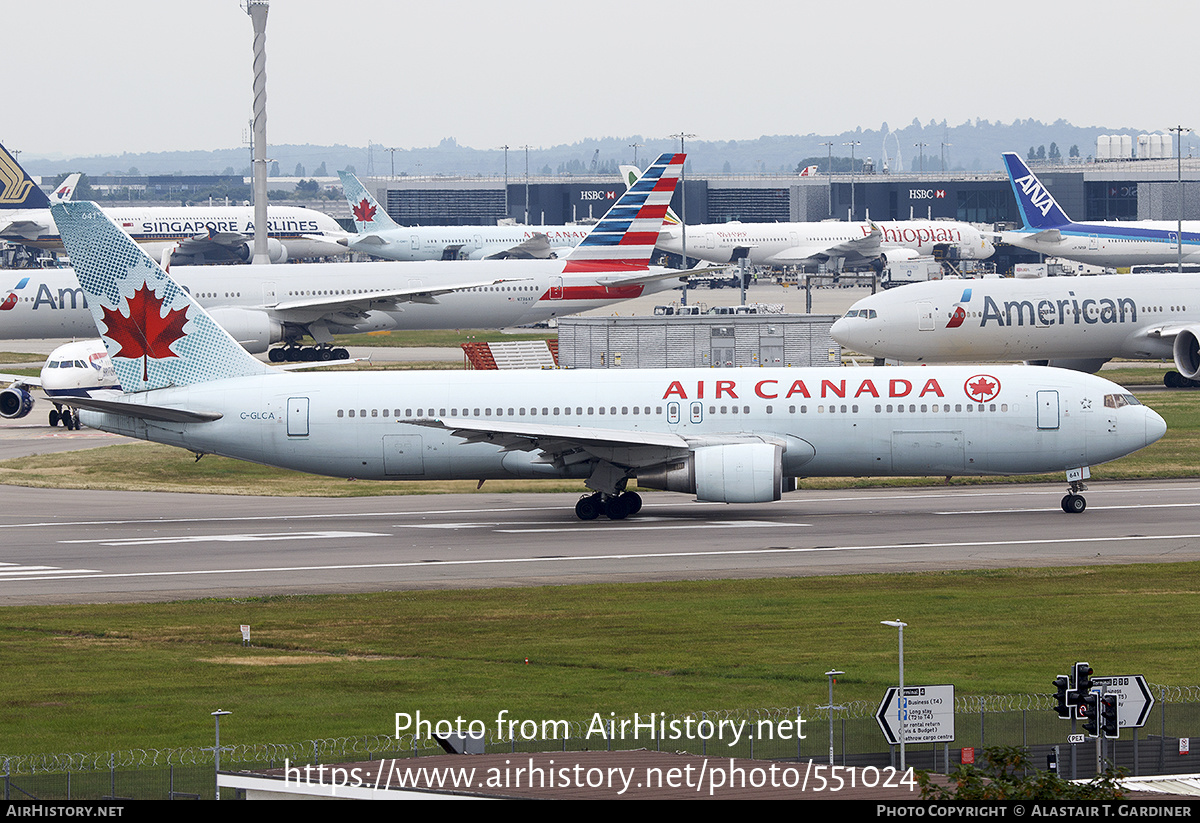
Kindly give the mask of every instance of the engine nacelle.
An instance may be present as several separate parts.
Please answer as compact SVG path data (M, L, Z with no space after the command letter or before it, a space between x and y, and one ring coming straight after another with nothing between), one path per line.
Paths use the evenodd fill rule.
M1188 327L1176 334L1173 345L1173 357L1176 367L1181 374L1189 379L1196 379L1200 372L1200 327Z
M274 238L268 238L267 243L268 260L272 263L281 263L286 262L288 258L286 246ZM243 262L250 262L253 257L253 241L248 241L233 249L237 259Z
M0 391L0 417L11 419L22 418L29 414L34 404L34 399L31 394L22 388L14 386Z
M909 261L921 256L920 252L914 249L908 248L895 248L887 251L881 254L881 260L885 266L890 263Z
M209 315L240 344L251 353L256 354L267 351L271 344L281 342L284 338L282 324L274 320L264 311L234 307L208 309Z
M783 489L782 446L766 443L744 443L698 448L683 460L651 470L638 472L638 486L695 494L700 501L739 503L768 502L781 499Z

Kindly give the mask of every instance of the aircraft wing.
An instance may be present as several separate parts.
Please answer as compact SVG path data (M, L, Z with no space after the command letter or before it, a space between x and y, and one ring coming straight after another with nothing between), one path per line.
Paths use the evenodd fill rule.
M728 264L689 269L670 269L652 268L648 271L634 274L605 277L599 277L596 282L601 285L610 287L645 284L661 280L678 278L683 279L693 275L722 271L729 268Z
M326 316L338 314L360 315L372 310L388 310L407 302L438 304L437 297L445 294L522 280L524 278L501 278L460 283L438 287L423 286L410 288L385 290L354 294L322 296L285 301L266 307L276 319L286 322L309 323Z
M828 244L808 244L792 247L772 256L769 261L775 264L796 264L809 260L827 260L831 258L854 258L874 259L881 254L882 231L872 222L870 232L862 237Z
M76 396L55 397L55 402L69 407L80 408L128 417L162 422L187 423L209 422L221 419L223 415L217 412L199 411L115 400Z
M22 240L34 240L49 231L50 227L48 223L27 219L25 220L14 220L0 228L0 239L10 240L18 243Z
M0 374L0 383L7 383L11 387L23 387L28 386L40 388L42 384L40 378L36 377L7 374Z
M1014 237L1026 241L1053 243L1058 242L1062 240L1062 235L1060 229L1047 229L1035 232L1013 232L1009 231L1001 232L998 236L1001 242L1013 244L1009 238Z
M554 256L554 251L551 246L547 235L543 233L535 233L530 238L505 250L489 255L483 259L549 259Z
M681 459L694 449L705 446L724 445L735 443L777 441L751 434L728 434L696 438L664 433L633 430L621 430L521 421L467 419L430 419L409 419L402 422L447 430L469 443L491 443L507 451L540 451L541 462L564 465L597 459L628 468L646 468Z

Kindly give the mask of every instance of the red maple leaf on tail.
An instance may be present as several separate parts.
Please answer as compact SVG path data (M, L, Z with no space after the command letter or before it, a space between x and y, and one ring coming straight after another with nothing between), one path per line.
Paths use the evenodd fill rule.
M376 208L370 205L364 197L359 204L355 205L352 209L355 219L360 222L371 222L377 210Z
M185 336L183 328L187 321L187 309L170 309L164 318L162 313L163 301L155 295L148 285L144 284L131 298L125 298L130 313L128 317L106 307L102 307L107 336L122 348L113 356L133 359L139 357L143 358L143 382L148 381L148 358L160 359L179 356L170 349L170 345Z

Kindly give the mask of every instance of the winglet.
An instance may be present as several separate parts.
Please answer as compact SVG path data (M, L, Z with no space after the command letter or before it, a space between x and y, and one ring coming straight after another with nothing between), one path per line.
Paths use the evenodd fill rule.
M125 233L114 224L94 203L84 201L52 204L51 211L121 385L126 393L269 373L274 370L252 357Z
M400 227L391 218L354 174L346 171L339 171L345 197L350 205L356 229L361 234L377 232Z
M664 153L626 191L576 248L568 254L563 273L607 271L647 271L668 208L682 172L685 155L681 153Z
M4 147L0 145L0 209L43 209L49 207L50 201L46 195Z
M1049 192L1016 153L1003 153L1003 159L1025 228L1039 230L1054 228L1068 225L1072 222Z

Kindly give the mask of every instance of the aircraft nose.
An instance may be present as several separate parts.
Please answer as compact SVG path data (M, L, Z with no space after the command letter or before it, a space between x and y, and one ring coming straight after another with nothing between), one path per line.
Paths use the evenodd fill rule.
M1164 436L1167 430L1165 421L1158 413L1147 407L1143 407L1145 411L1145 445L1148 446L1156 442Z

